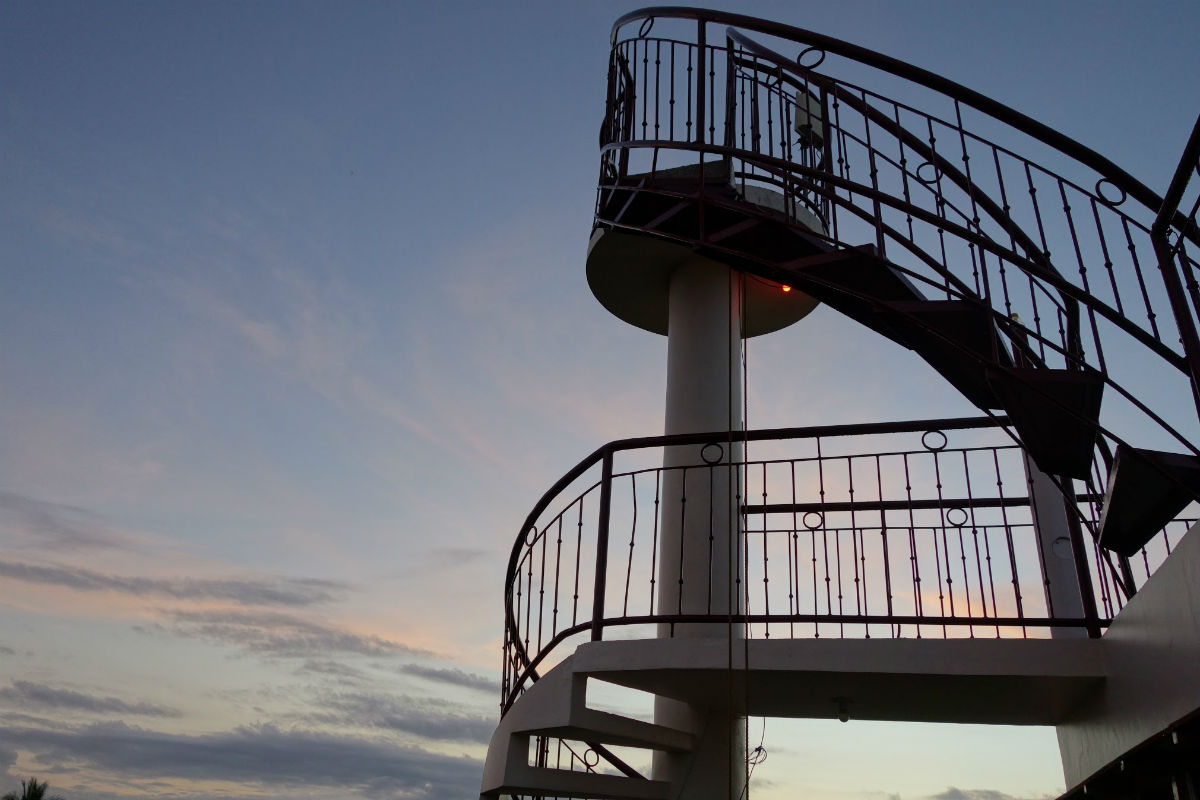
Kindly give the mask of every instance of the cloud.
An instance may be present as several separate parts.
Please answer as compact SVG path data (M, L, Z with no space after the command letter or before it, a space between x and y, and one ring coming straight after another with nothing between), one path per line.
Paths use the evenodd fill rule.
M117 722L83 726L69 731L11 726L0 728L0 754L19 747L43 764L55 764L57 771L89 769L141 778L232 781L257 787L329 786L373 797L392 797L407 800L457 800L478 792L482 763L466 756L448 756L372 738L297 730L282 731L271 725L238 728L234 731L199 735L166 734Z
M489 678L454 668L436 668L410 663L399 667L399 672L416 676L431 681L440 682L490 693L498 693L500 687L496 682Z
M196 637L240 647L255 654L280 657L318 657L336 653L350 653L374 656L405 654L412 656L432 656L434 653L370 634L360 634L325 624L278 612L198 611L176 610L167 613L173 624L164 629L180 635Z
M367 678L367 674L363 671L340 662L327 659L308 659L299 668L299 672L312 673L337 678L341 683L354 684L360 683Z
M482 743L488 743L495 726L495 719L454 711L444 700L357 692L330 695L321 699L318 704L329 711L325 713L318 712L308 717L312 722L325 725L336 724L371 727L385 730L412 734L426 739Z
M40 546L53 549L76 548L128 548L129 544L124 538L112 532L98 515L79 507L45 501L9 491L0 491L0 514L13 518L20 528L37 539Z
M11 686L0 690L0 698L19 707L85 711L97 713L115 713L162 717L178 717L182 714L176 709L149 703L139 702L130 703L111 696L103 697L26 681L14 681Z
M12 648L7 646L0 645L0 655L16 655L16 651Z
M984 789L960 789L956 787L948 787L945 791L931 796L930 800L1019 800L1013 796L996 790ZM1043 796L1039 795L1036 800L1040 800L1050 795ZM1023 800L1035 800L1031 797Z
M112 591L139 596L158 595L183 600L210 600L227 601L246 606L280 606L301 607L333 601L338 593L348 588L345 584L315 579L248 580L244 579L168 579L116 576L80 568L55 566L44 566L0 561L0 576L27 582L63 586L76 591Z

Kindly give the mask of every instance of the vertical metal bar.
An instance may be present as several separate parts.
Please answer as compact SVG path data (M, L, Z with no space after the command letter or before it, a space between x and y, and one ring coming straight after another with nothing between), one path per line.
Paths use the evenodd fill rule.
M1132 236L1128 219L1122 218L1122 224L1125 235L1127 249L1128 249L1143 301L1145 305L1147 317L1154 339L1161 341L1161 335L1158 329L1157 316L1153 309L1146 285L1144 275L1137 252L1137 248Z
M698 23L697 44L696 99L696 143L704 143L706 116L706 87L705 74L707 66L706 23L702 18Z
M726 87L724 133L724 146L730 150L734 148L734 124L737 116L736 103L736 70L735 45L731 37L726 36ZM724 157L727 169L732 176L732 155L728 151Z
M770 612L769 602L768 543L768 527L767 523L769 515L764 513L762 519L763 567L764 614L769 618ZM762 505L766 509L768 496L767 485L767 465L765 461L761 464L761 491ZM765 638L770 639L769 620L764 623Z
M1069 498L1063 497L1066 508L1066 515L1080 594L1082 599L1087 630L1089 638L1099 638L1101 634L1098 619L1096 600L1087 559L1086 547L1076 508Z
M649 615L654 616L656 596L658 532L662 470L658 468L655 472L655 494L652 518L653 522L651 563L649 587Z
M611 448L606 447L603 454L600 493L600 507L598 512L596 557L596 569L594 583L593 612L591 639L596 642L602 638L607 569L607 564L613 464L613 453Z
M1174 257L1168 242L1165 230L1152 231L1153 244L1165 287L1184 351L1184 355L1189 368L1191 386L1195 403L1200 415L1200 342L1179 274L1175 271Z
M636 475L630 473L631 485L632 517L629 548L622 614L628 617L628 606L630 591L632 564L635 546L637 523L637 498Z

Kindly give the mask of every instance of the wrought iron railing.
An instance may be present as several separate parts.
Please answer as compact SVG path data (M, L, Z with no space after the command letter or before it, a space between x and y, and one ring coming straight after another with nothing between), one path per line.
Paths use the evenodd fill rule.
M1196 204L1180 206L1187 180L1165 200L1096 152L1001 104L919 68L827 36L750 17L698 9L652 8L622 16L613 29L596 225L639 230L738 259L742 267L774 282L790 283L787 262L751 256L736 246L718 214L700 212L696 231L673 234L660 216L654 229L619 218L619 201L632 189L672 197L654 177L688 164L709 175L721 174L748 199L750 189L773 192L779 199L775 211L834 250L869 245L931 298L980 300L990 311L1002 347L1026 365L1093 373L1107 388L1096 472L1105 476L1121 443L1179 450L1197 455L1200 355ZM1197 166L1194 141L1178 174L1189 177ZM706 197L706 209L720 209L722 199ZM887 94L858 84L887 86Z
M506 709L533 680L582 641L615 637L651 638L676 625L693 623L736 624L753 638L848 637L1046 637L1053 628L1076 628L1097 636L1126 600L1126 593L1146 581L1196 515L1191 508L1132 560L1114 559L1076 525L1064 545L1076 569L1071 580L1082 587L1082 617L1054 609L1057 592L1038 537L1025 455L1004 433L1004 419L975 418L643 438L609 443L578 464L545 494L528 516L510 556L506 581L502 708ZM661 521L669 515L706 520L713 512L695 496L666 503L663 448L704 444L695 462L673 469L704 478L726 468L733 443L742 443L746 456L735 464L742 569L736 580L740 611L689 613L659 604ZM1101 497L1082 489L1072 505L1079 517L1095 520Z

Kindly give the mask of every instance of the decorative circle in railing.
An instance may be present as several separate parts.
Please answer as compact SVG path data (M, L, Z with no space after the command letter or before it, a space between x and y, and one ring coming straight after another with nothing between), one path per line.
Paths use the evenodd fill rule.
M917 180L926 185L933 185L937 183L941 176L936 166L930 162L926 161L917 167L916 174Z
M803 50L797 55L796 60L797 65L804 69L811 70L815 69L825 60L826 54L825 50L814 46L809 46ZM804 60L808 54L816 53L815 60L806 64Z
M532 525L524 532L524 538L525 544L531 546L535 544L540 534L538 527L536 525Z
M948 442L946 434L939 430L930 430L922 434L921 441L923 446L928 450L932 452L937 452L942 450L947 446Z
M720 463L724 457L724 449L720 443L713 442L704 445L700 453L702 460L709 465L714 465ZM711 454L715 450L715 456Z
M802 521L806 528L810 530L816 530L824 527L824 520L822 512L810 511L804 514Z
M637 36L640 40L646 38L654 26L655 18L653 16L645 18L638 30Z
M599 755L593 748L588 748L584 753L582 760L585 766L589 769L593 768L598 765L599 759Z
M1107 178L1100 178L1095 185L1095 193L1098 199L1105 204L1111 207L1115 207L1120 205L1127 199L1127 192Z
M945 516L947 523L954 527L962 527L966 524L968 517L966 510L960 507L952 507L947 510Z

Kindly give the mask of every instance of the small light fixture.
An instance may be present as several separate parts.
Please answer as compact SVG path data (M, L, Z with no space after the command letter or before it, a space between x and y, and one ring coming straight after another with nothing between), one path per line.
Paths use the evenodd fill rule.
M792 291L792 287L789 285L781 285L781 288L784 293L788 293Z
M850 699L846 697L836 697L832 699L837 704L838 714L838 720L843 723L847 723L850 717L849 709Z

